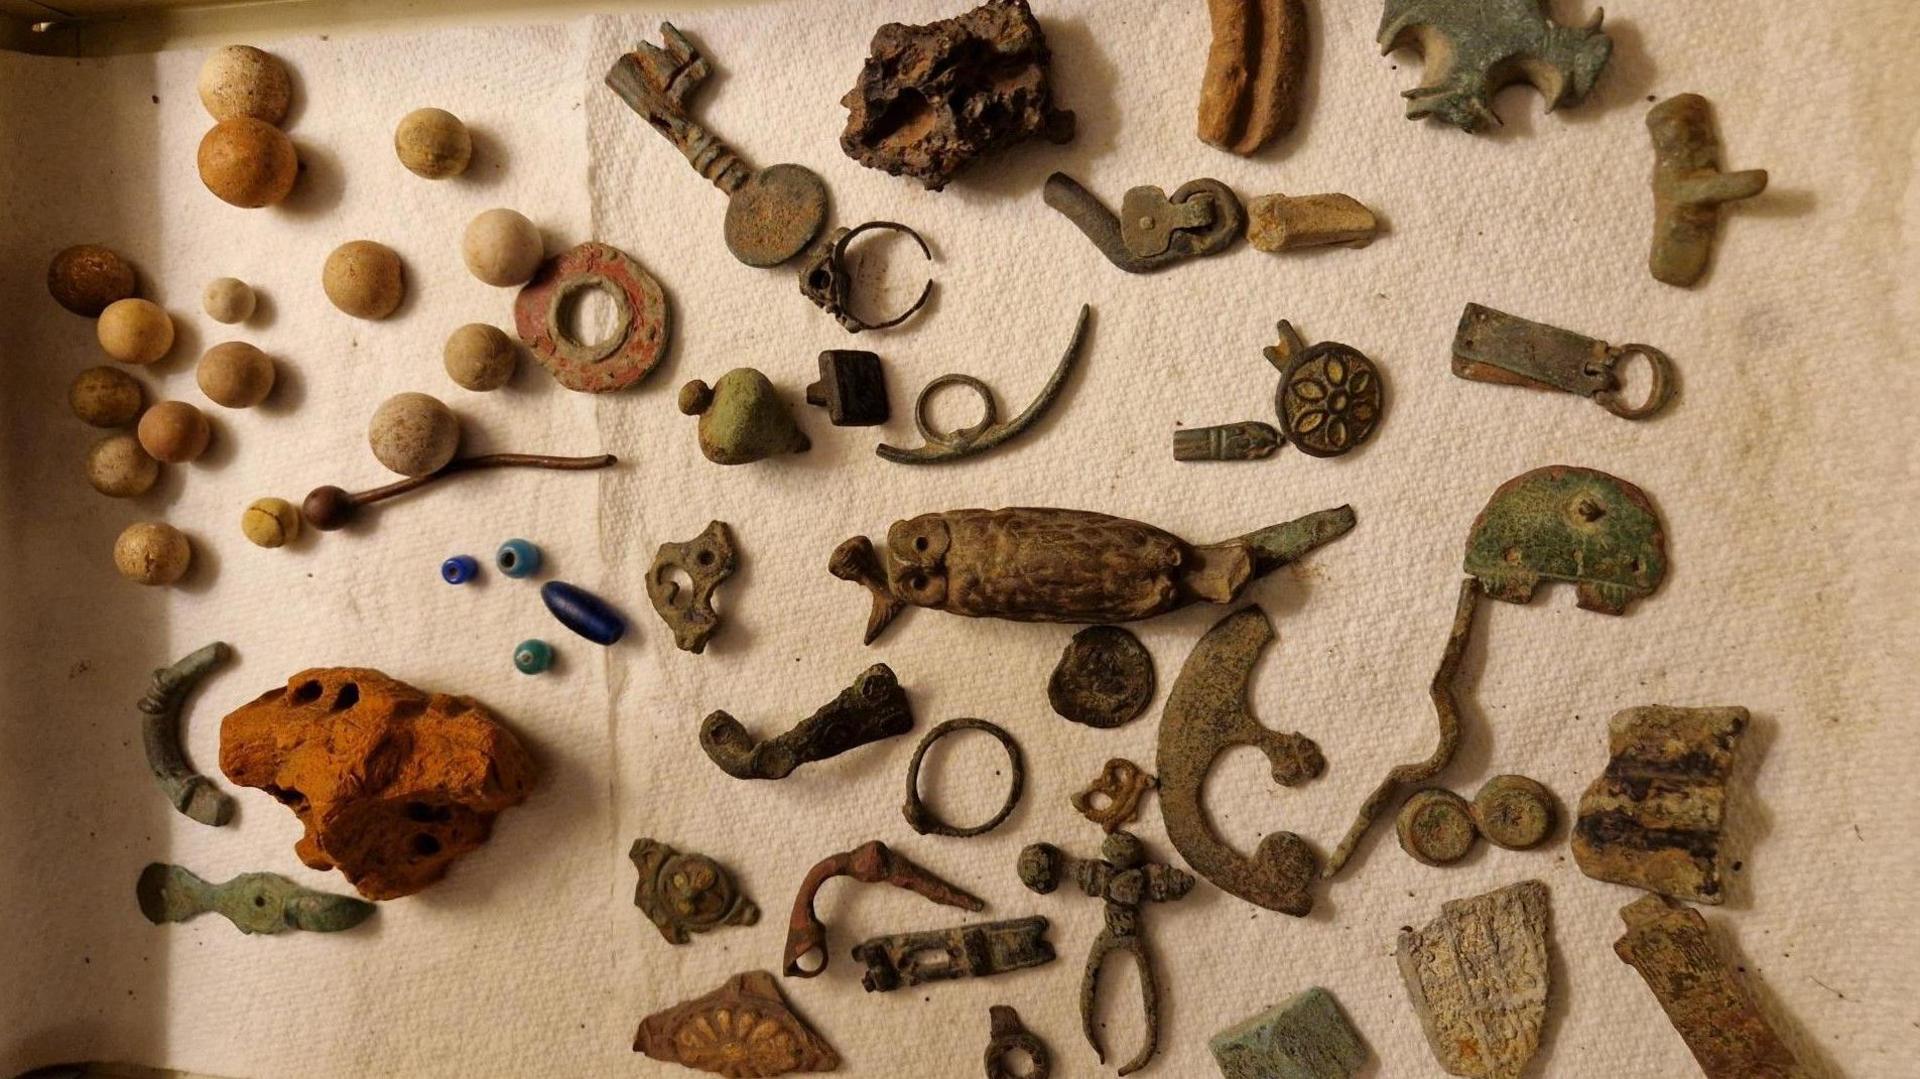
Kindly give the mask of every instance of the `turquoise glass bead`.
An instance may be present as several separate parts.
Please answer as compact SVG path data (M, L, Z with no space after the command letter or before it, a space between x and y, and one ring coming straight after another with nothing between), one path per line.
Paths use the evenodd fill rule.
M538 547L526 540L515 538L503 542L496 551L495 563L500 572L511 578L525 578L537 572L541 563L541 553Z
M516 646L514 653L514 664L521 673L530 675L544 672L551 666L553 659L553 650L548 643L540 639L529 639Z
M440 573L445 583L457 585L466 583L478 574L478 564L476 559L467 555L457 555L447 559L440 565Z

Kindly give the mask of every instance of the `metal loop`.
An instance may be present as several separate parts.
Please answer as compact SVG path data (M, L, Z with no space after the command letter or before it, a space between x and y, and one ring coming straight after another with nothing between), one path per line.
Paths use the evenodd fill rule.
M1646 401L1636 407L1626 405L1621 399L1617 389L1609 389L1593 394L1592 399L1616 416L1630 420L1646 419L1663 409L1673 394L1676 383L1674 367L1669 357L1660 350L1643 344L1628 344L1609 350L1606 373L1611 378L1620 364L1629 356L1638 355L1647 360L1652 376L1652 384Z
M906 800L902 810L907 821L916 833L966 838L981 835L991 831L1005 821L1017 806L1024 789L1024 762L1019 746L1006 730L988 721L972 718L961 718L947 721L930 730L916 749L911 759L906 784ZM952 826L941 820L925 805L919 794L918 783L923 757L933 744L949 734L968 729L983 731L999 741L1008 754L1012 777L1007 799L995 815L980 825L964 828Z
M845 282L846 291L840 302L842 322L851 323L856 331L885 329L900 325L921 309L929 298L933 287L933 279L929 277L919 297L905 310L896 316L878 323L867 323L851 311L851 278L845 274L844 258L850 242L856 237L869 230L882 230L902 233L913 239L927 260L932 261L931 251L923 237L911 227L893 221L875 220L863 223L841 233L831 247L830 261L838 278Z
M916 427L927 444L942 448L970 445L998 422L997 405L992 389L978 378L969 375L949 373L930 381L916 398L914 419ZM984 416L975 424L949 431L942 431L935 426L928 411L932 396L941 388L954 385L963 386L973 390L979 397L984 408Z

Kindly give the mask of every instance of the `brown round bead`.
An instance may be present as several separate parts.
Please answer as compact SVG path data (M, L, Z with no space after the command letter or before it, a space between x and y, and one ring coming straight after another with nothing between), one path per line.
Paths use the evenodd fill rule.
M245 342L231 341L214 345L204 353L196 368L196 379L201 390L214 403L230 408L246 408L258 404L270 394L275 382L276 370L273 361L257 347Z
M206 449L211 433L209 422L199 409L184 401L164 401L150 408L141 419L137 429L140 445L157 460L169 463L185 463L197 459Z
M121 433L108 436L96 442L89 450L86 463L88 481L98 493L117 498L135 497L149 491L158 479L160 464L143 449L132 433Z
M518 359L518 348L513 339L495 326L482 323L472 323L456 329L446 342L443 352L444 367L449 377L465 389L484 392L502 387L513 377Z
M1424 864L1435 866L1451 864L1466 856L1478 837L1469 807L1460 796L1444 789L1430 788L1417 791L1407 799L1396 820L1396 830L1400 844L1407 853Z
M220 121L202 137L197 156L199 174L206 188L226 203L244 208L258 208L279 203L291 192L298 174L298 157L291 141L281 130L264 121L244 116Z
M352 316L372 320L384 319L397 308L404 298L405 286L402 264L397 254L385 245L370 240L356 240L341 245L331 252L323 267L322 282L325 293L336 308Z
M369 425L369 444L376 459L387 468L404 476L415 477L434 473L451 461L458 447L461 432L458 418L442 401L423 393L407 392L392 396L377 409Z
M1518 775L1500 775L1489 780L1475 796L1471 807L1474 822L1490 842L1507 849L1522 850L1537 846L1547 838L1554 826L1555 812L1552 794L1545 786L1530 778Z
M144 585L169 585L179 580L189 568L192 557L192 548L186 536L174 527L163 522L138 522L125 529L116 540L113 555L116 568L123 577Z
M276 57L252 46L230 45L213 51L202 65L197 80L198 93L204 108L217 122L245 116L278 126L285 118L290 107L291 83L287 69Z
M137 418L144 403L144 390L139 380L118 368L102 365L83 370L74 379L69 388L69 405L75 416L87 424L97 427L119 427Z
M403 165L414 174L431 179L443 179L464 173L470 161L472 150L471 136L465 124L452 113L436 108L422 108L409 113L399 122L394 135L395 151Z
M332 531L344 527L352 516L356 508L348 492L337 486L325 485L310 492L303 501L300 512L308 524L320 531Z
M205 312L216 321L225 324L235 324L243 322L252 316L257 304L257 297L252 288L244 282L232 277L221 277L211 281L203 292L202 305Z
M61 306L78 315L96 318L109 304L133 296L137 281L132 267L114 251L101 245L83 244L62 249L49 263L47 281L48 291Z
M97 340L107 355L120 362L134 364L150 364L162 358L171 350L175 337L174 323L166 311L149 300L128 297L110 304L100 314L96 327Z

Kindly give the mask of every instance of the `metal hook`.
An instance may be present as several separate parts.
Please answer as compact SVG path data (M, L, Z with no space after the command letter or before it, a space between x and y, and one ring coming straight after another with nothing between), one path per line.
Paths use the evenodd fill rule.
M1057 171L1045 181L1042 200L1073 222L1115 266L1129 273L1145 273L1188 258L1214 254L1227 248L1242 234L1246 220L1244 208L1232 190L1219 180L1197 179L1182 185L1169 197L1159 187L1138 187L1128 190L1122 204L1127 217L1124 222L1074 179Z

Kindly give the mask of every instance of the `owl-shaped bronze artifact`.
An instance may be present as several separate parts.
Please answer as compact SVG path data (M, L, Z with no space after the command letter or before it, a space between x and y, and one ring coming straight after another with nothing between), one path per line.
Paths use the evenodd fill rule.
M926 514L892 524L883 557L863 535L842 542L829 561L832 575L867 586L873 598L865 639L870 645L906 605L933 608L960 615L1034 622L1107 623L1144 619L1199 601L1231 603L1247 584L1352 529L1355 519L1351 507L1341 506L1209 545L1194 545L1151 525L1098 513L1054 508L969 509Z

